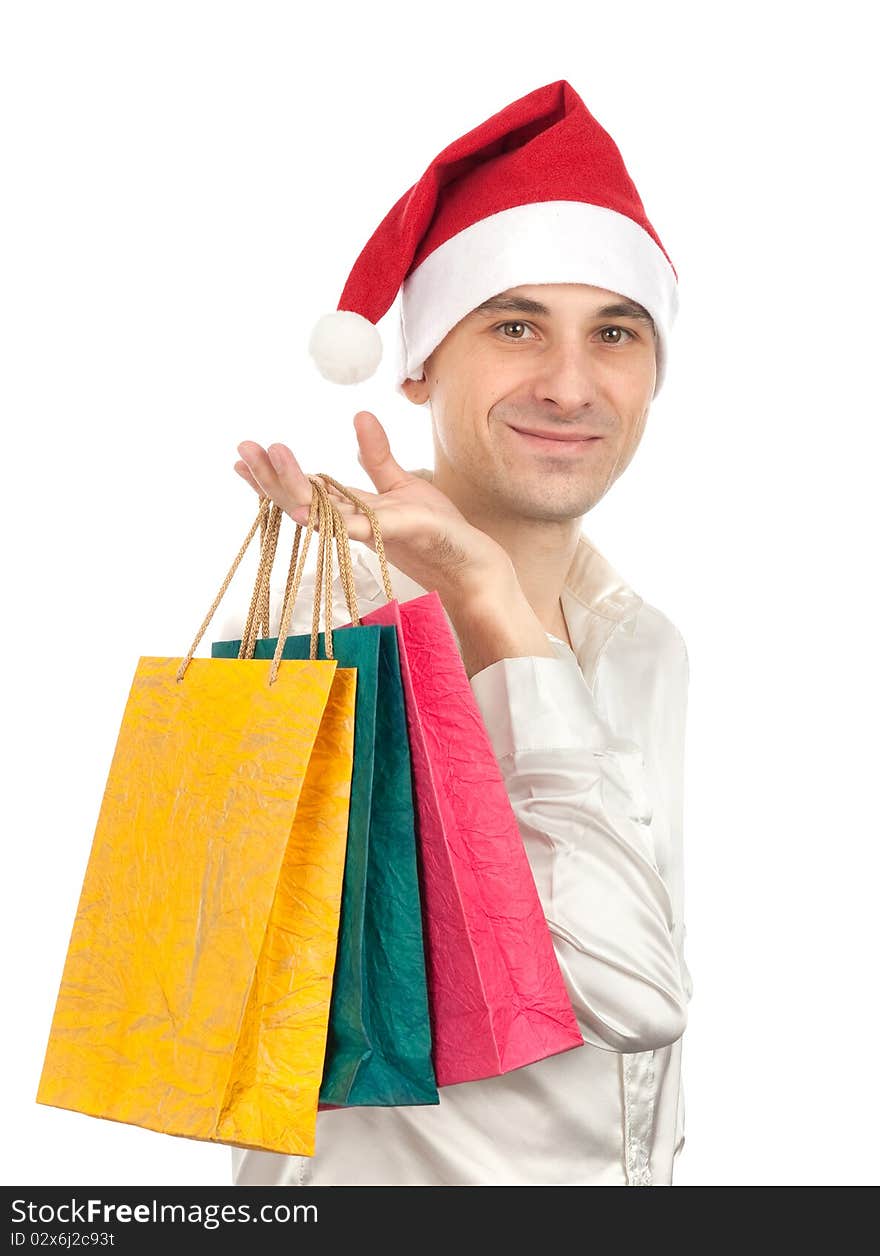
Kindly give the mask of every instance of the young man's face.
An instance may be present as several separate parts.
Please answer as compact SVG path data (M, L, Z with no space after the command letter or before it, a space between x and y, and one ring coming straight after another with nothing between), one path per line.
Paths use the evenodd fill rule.
M406 381L405 394L418 405L430 399L437 471L466 479L469 493L494 504L501 512L540 520L564 520L581 516L594 506L628 465L641 439L657 376L653 323L637 316L640 306L627 313L602 311L625 301L618 293L582 284L542 284L516 286L471 312L456 325L426 361L424 381ZM569 439L562 441L538 440L521 433L522 428Z

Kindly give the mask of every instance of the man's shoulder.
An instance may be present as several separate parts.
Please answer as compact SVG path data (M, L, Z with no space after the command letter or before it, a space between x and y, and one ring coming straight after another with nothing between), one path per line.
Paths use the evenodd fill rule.
M689 677L689 656L684 635L676 623L664 612L652 603L642 600L635 618L634 634L638 637L641 644L647 644L658 663L678 663L683 665L685 676Z
M638 615L645 632L650 634L660 644L679 650L686 656L687 650L685 639L683 634L676 622L663 611L655 605L643 600L639 609Z

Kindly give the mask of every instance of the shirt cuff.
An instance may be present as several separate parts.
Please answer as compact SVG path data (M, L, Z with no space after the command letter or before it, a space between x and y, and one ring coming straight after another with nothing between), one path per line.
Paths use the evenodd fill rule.
M498 760L514 752L536 750L601 748L607 740L607 730L597 712L593 697L574 655L569 658L542 656L525 656L499 660L474 675L470 683Z

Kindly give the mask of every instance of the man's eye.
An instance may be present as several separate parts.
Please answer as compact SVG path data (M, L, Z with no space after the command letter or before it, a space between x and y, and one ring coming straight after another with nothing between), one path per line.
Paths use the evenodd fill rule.
M600 329L600 335L606 332L622 332L630 338L630 340L633 339L633 333L630 332L629 328L621 327L616 327L605 327ZM625 343L618 340L605 340L605 344L616 344Z
M511 328L519 328L524 329L529 325L525 323L517 321L509 321L496 326L495 330ZM504 338L520 339L524 338L520 335L516 335L512 337L506 337Z

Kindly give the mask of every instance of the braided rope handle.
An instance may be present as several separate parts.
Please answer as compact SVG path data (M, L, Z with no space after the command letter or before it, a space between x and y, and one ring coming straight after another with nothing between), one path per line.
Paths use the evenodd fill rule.
M394 596L378 519L370 506L328 473L309 476L313 489L308 519L304 524L297 523L285 589L277 644L269 679L270 686L276 679L295 601L301 582L312 533L318 528L318 550L310 654L311 660L317 657L322 576L324 580L326 653L329 660L333 658L332 627L332 562L327 551L335 538L342 586L353 625L360 625L348 534L340 512L321 481L331 484L366 515L371 525L387 598L392 601ZM260 560L238 657L252 659L257 632L269 635L269 599L271 572L277 547L282 510L266 496L261 496L257 516L176 674L176 682L182 682L190 662L255 534L260 531ZM299 549L303 530L306 534L305 544Z
M379 560L385 593L389 601L394 598L383 541L377 517L372 508L338 481L326 473L318 473L321 478L331 484L362 511L369 519L374 538L376 550Z

